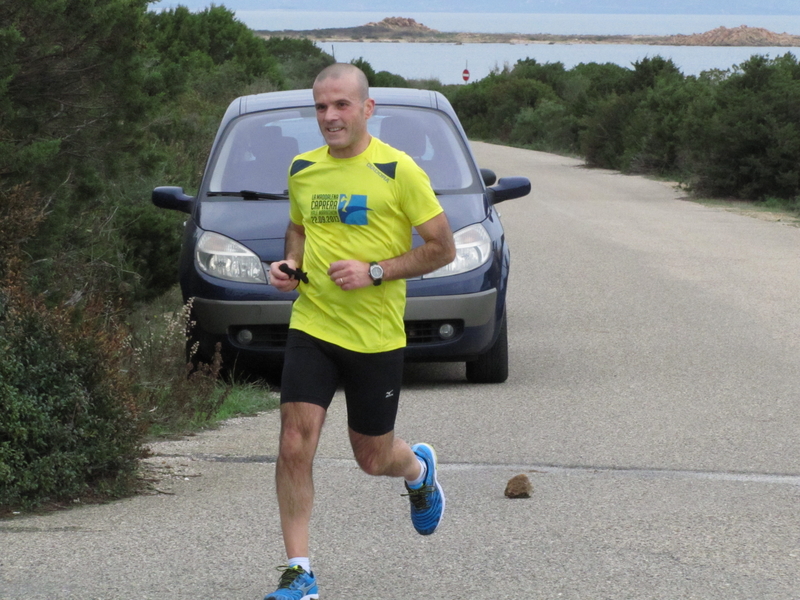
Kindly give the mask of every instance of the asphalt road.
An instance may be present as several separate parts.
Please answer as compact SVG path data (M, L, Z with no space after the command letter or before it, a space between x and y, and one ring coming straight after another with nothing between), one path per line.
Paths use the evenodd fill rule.
M410 441L430 441L437 447L448 504L441 530L427 539L413 533L400 482L361 475L351 457L341 401L331 409L316 464L317 502L313 523L313 560L323 599L409 600L414 599L683 599L800 600L800 255L800 228L688 202L668 184L581 167L577 160L475 143L480 163L502 175L529 175L534 192L500 206L513 253L509 303L511 359L509 382L492 387L466 384L463 365L409 365L397 433ZM283 557L273 483L278 424L276 414L264 414L182 441L156 444L150 466L162 475L154 493L102 506L81 506L61 513L0 521L0 599L258 599L274 588ZM509 500L502 495L508 478L526 472L536 488L531 499Z

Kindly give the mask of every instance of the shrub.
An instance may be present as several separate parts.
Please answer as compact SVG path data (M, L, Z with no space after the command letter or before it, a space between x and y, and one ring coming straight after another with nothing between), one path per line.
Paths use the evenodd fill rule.
M46 502L68 500L90 492L114 496L129 492L133 484L136 461L140 454L137 412L129 377L123 368L126 350L121 331L116 328L116 316L105 306L86 306L79 312L76 308L48 309L39 299L31 297L15 284L4 286L0 296L0 506L15 505L30 508Z
M466 86L458 86L449 90L449 100L458 114L463 126L469 135L480 139L505 141L509 139L518 115L526 107L535 108L542 99L555 99L556 95L552 88L537 79L529 79L512 76L511 72L506 71L491 74L484 79Z
M179 309L153 313L153 308L159 307L163 301L169 302L174 294L164 295L163 300L136 315L128 342L133 351L131 371L136 381L136 390L142 410L142 417L147 428L153 432L169 431L173 432L192 427L210 420L221 407L231 387L221 384L222 356L218 345L209 364L195 361L196 347L187 347L194 324L191 320L191 300Z
M141 433L129 374L124 362L130 355L115 307L95 301L79 301L57 306L47 306L42 297L29 292L21 273L22 255L19 246L7 244L0 249L0 507L11 505L33 507L49 501L67 500L86 493L92 487L101 494L116 495L129 491L132 484ZM0 191L0 240L13 242L33 235L42 218L42 205L37 195L18 187L6 192Z
M527 145L536 150L569 152L574 150L576 146L578 126L578 120L570 114L566 106L559 102L548 99L543 99L536 108L526 107L518 114L510 136L510 141L517 144Z
M771 60L761 56L754 56L721 81L711 85L712 96L692 105L686 129L686 142L691 152L695 168L695 190L717 196L728 196L758 200L770 196L793 198L800 194L800 166L797 159L800 153L800 65L792 54Z
M305 39L301 40L287 38L273 37L265 41L269 54L278 60L281 77L281 89L300 89L311 88L316 75L325 67L335 62L333 57L325 53L310 40Z
M638 100L632 95L617 96L613 95L598 104L592 113L585 120L585 128L581 137L581 150L588 164L592 166L619 170L622 166L622 156L626 149L625 131L635 110Z

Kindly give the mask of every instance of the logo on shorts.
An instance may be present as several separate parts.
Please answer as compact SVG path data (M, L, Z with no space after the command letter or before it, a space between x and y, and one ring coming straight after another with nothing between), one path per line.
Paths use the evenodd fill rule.
M387 399L393 398L394 396L394 389L387 391L385 397Z

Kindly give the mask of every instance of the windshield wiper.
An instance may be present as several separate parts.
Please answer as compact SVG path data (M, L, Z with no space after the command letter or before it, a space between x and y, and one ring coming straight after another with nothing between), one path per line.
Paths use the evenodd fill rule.
M240 191L218 191L208 192L206 196L237 196L241 197L245 200L258 200L262 199L271 200L279 200L288 199L288 193L280 194L247 190L242 190Z

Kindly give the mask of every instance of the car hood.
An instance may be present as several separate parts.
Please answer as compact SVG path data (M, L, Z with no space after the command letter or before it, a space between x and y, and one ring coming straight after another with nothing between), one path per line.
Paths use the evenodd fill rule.
M213 201L201 202L195 214L196 222L201 229L216 232L242 242L255 240L283 238L289 221L289 200L260 200L258 201Z
M201 230L216 232L241 242L259 255L265 261L280 260L283 256L283 240L289 221L289 200L240 201L200 201L195 214L196 221ZM487 217L488 205L482 193L467 195L447 195L438 197L450 222L451 228L455 231L474 223L481 222Z

